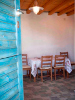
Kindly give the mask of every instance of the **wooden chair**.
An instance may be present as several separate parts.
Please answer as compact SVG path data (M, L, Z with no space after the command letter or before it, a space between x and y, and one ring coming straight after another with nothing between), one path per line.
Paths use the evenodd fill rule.
M37 71L37 78L38 76L38 69L41 70L41 80L43 83L43 77L47 77L45 76L49 77L47 76L51 77L51 82L52 80L52 60L53 56L42 56L41 59L41 68L38 68ZM47 74L49 70L50 73L44 76L43 75L43 71L47 71Z
M64 56L68 58L68 52L60 52L60 55L66 55Z
M66 55L64 56L68 58L68 52L60 52L60 55ZM75 65L75 62L71 62L71 65Z
M60 52L60 55L66 55L64 56L68 58L68 52ZM69 74L66 70L67 76L67 78L69 78Z
M65 55L68 59L68 52L60 52L60 55ZM71 62L72 69L73 69L73 65L75 68L74 64L75 66L75 62ZM69 78L69 73L67 71L67 78Z
M25 76L30 76L30 80L31 78L31 68L28 64L27 59L27 54L22 54L22 62L23 70L26 70L27 71L27 75ZM28 73L29 70L29 75Z
M62 69L63 71L63 75L65 79L65 56L63 55L55 55L55 60L54 71L55 81L56 79L56 74L57 76L56 71L57 69L59 72L59 74L57 75L61 75L59 70Z
M75 65L75 62L71 62L71 65Z
M75 62L71 62L72 70L74 65L75 68Z

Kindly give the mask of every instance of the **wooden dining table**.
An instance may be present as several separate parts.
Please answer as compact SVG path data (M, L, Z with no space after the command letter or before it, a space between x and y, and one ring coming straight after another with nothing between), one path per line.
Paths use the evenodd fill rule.
M28 58L28 64L31 68L31 74L32 74L34 78L34 82L36 82L37 69L38 68L42 67L41 66L41 58L39 58L35 57L37 58ZM67 72L67 79L69 77L69 73L73 72L72 71L71 63L69 59L70 58L65 58L65 68ZM52 63L52 67L54 67L55 58L53 57Z

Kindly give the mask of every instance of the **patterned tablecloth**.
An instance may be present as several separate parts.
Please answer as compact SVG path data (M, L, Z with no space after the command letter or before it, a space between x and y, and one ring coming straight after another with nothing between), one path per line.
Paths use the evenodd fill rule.
M29 58L28 60L28 64L31 68L31 73L35 78L37 73L37 68L41 67L41 59L35 58ZM71 73L72 71L71 63L69 59L67 57L65 60L65 68L68 73ZM52 65L54 68L54 57L52 61Z
M72 68L71 63L69 59L70 58L65 58L65 68L68 73L71 73L72 72Z

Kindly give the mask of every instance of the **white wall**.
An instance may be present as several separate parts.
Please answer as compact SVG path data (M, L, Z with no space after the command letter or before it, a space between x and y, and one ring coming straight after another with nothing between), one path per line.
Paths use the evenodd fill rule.
M60 53L60 51L68 51L69 55L69 56L72 62L74 59L74 18L73 14L72 16L66 16L66 14L60 15L62 16L57 16L57 14L49 15L47 14L49 13L44 13L40 15L36 15L33 13L30 14L25 14L21 15L21 29L22 37L21 35L22 41L22 53L26 53L28 54L28 58L35 57L41 57L43 55L55 55Z
M74 63L75 61L75 13L74 15Z

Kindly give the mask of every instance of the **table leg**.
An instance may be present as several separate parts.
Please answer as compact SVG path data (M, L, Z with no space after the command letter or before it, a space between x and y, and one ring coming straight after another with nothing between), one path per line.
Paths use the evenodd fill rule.
M36 77L34 77L34 82L36 82Z
M69 73L67 71L67 78L69 78Z

